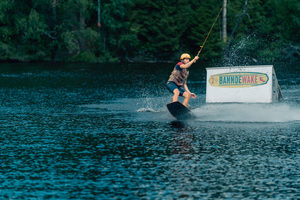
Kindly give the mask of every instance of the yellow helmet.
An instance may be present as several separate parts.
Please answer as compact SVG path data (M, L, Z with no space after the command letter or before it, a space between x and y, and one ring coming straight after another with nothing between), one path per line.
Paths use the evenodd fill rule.
M185 53L183 53L180 58L180 60L182 60L186 58L190 59L191 57L189 54Z

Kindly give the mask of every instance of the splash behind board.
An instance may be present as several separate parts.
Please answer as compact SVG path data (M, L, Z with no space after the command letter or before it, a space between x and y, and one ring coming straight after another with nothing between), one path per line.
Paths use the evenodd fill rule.
M175 102L167 104L167 107L172 116L173 116L177 119L180 120L185 120L189 119L194 118L194 116L190 110L182 104L179 102Z

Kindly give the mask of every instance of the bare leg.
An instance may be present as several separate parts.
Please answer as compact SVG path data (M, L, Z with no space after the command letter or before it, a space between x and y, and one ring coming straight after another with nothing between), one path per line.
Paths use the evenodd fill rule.
M183 105L187 107L188 107L188 104L191 97L191 94L187 92L185 92L183 93L183 97L185 97L185 98L183 102Z
M174 89L173 94L174 92L173 101L174 102L178 101L178 98L180 93L178 89Z

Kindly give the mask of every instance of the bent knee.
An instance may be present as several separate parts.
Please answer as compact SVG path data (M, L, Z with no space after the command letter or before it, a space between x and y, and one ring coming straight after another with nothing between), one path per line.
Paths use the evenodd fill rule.
M191 93L185 92L183 96L187 98L191 98L192 94L191 96Z
M173 91L174 95L175 95L179 96L180 92L178 89L176 89Z

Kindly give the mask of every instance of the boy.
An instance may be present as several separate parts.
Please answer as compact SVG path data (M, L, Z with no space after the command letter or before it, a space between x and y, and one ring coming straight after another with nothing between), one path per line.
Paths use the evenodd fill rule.
M178 100L178 96L182 96L185 98L183 102L184 106L188 107L188 103L191 97L196 98L195 94L190 92L187 86L187 80L189 73L189 72L188 68L195 62L200 58L197 56L193 59L190 61L191 56L189 54L185 53L183 54L182 54L180 58L181 62L177 63L172 72L167 83L167 88L170 92L174 94L173 97L173 102L179 101Z

